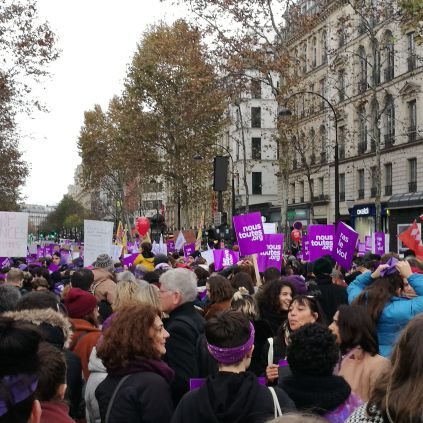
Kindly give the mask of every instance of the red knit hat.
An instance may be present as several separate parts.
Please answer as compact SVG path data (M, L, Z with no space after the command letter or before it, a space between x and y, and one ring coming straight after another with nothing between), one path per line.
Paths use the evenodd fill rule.
M68 293L64 299L64 303L67 310L70 318L82 318L90 313L94 310L97 305L97 301L95 296L90 293L79 288L71 288Z

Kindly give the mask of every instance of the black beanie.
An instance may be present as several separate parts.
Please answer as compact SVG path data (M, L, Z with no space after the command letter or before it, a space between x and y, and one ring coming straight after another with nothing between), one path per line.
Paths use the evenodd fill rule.
M325 274L330 275L332 272L332 265L328 259L324 258L318 258L314 263L313 268L313 272L316 276Z

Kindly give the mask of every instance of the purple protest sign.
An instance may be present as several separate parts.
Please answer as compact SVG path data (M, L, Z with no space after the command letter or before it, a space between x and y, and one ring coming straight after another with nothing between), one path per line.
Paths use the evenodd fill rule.
M139 254L140 253L135 253L127 255L121 260L123 265L129 267L133 266L133 264L135 260Z
M45 257L45 251L43 247L37 247L37 258L40 258Z
M361 242L358 242L357 247L358 245L358 254L356 254L360 257L364 256L366 252L365 247L365 243Z
M0 267L2 268L6 267L10 267L11 263L10 259L7 257L0 257Z
M175 241L173 240L168 240L166 241L167 247L168 254L169 253L171 253L175 251Z
M365 237L365 251L368 252L372 251L372 237L367 235Z
M325 255L332 253L334 236L335 232L335 226L331 224L327 225L309 225L308 229L309 251L309 260L313 261Z
M342 222L338 222L337 228L334 240L334 246L332 256L338 264L342 266L344 269L349 270L354 256L355 247L357 242L358 233L349 226Z
M310 261L309 242L309 240L308 235L303 235L302 240L302 251L303 255L302 260L305 261Z
M376 232L373 234L374 240L374 253L381 256L385 254L385 233L383 232Z
M44 248L44 252L45 256L52 256L54 249L54 244L49 244L51 245L46 245Z
M266 250L266 243L264 239L264 233L261 216L262 215L258 212L246 214L233 217L233 225L235 230L236 236L240 250L240 254L244 256L247 255L262 252Z
M264 237L266 244L266 251L262 252L258 254L257 259L258 268L260 272L264 272L268 267L274 267L280 270L282 263L283 242L284 234L265 234Z
M192 255L195 251L195 243L191 243L193 244L188 244L184 245L183 249L184 251L184 255L186 259L189 255Z
M218 271L224 268L224 267L231 266L235 264L239 261L239 253L237 252L226 249L214 249L213 252L215 270Z

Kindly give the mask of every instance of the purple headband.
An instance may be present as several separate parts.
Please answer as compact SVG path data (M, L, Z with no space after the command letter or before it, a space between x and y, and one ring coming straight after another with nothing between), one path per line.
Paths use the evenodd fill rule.
M19 374L15 375L6 376L0 379L0 385L5 386L6 390L9 394L9 398L0 398L0 416L5 415L9 410L9 408L23 401L29 397L34 393L36 389L38 384L38 380L36 374Z
M235 363L240 362L243 358L251 349L254 343L255 329L251 322L249 322L250 326L250 335L248 340L242 345L235 347L230 348L226 348L215 346L211 344L207 343L208 350L213 357L219 362L225 364L231 364Z
M381 277L383 277L399 273L395 266L395 265L399 260L394 257L391 257L387 262L386 264L390 266L385 269L381 270L380 273Z

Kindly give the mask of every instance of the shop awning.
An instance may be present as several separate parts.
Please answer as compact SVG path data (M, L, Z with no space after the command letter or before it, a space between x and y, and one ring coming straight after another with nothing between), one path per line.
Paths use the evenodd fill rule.
M416 192L412 193L398 194L393 195L387 203L386 208L391 209L410 208L422 206L423 208L423 192Z

